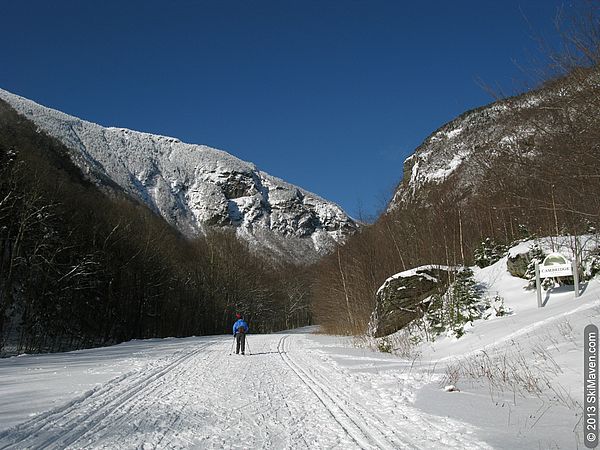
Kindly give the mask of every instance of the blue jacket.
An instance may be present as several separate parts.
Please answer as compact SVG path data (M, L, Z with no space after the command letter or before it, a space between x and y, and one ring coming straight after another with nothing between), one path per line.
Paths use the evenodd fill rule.
M248 331L248 325L246 321L240 318L234 323L233 328L233 333L234 335L237 334L238 330L240 327L244 327L245 331L243 332L247 333Z

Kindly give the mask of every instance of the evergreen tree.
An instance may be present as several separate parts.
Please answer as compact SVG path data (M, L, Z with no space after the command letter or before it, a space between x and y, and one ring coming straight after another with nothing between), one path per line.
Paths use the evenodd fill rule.
M541 264L546 256L544 252L537 241L530 246L529 253L530 260L529 262L524 276L528 281L527 289L531 289L535 288L536 279L535 270L535 263Z
M481 294L474 279L473 272L469 267L461 267L456 273L456 279L450 286L445 294L433 296L428 309L425 319L432 337L448 332L459 338L464 334L464 327L466 324L482 317L482 313L485 308L481 301Z
M480 294L476 286L472 270L467 267L462 267L457 271L456 280L451 287L451 296L453 304L451 319L450 323L454 334L459 338L464 332L464 325L481 317L481 312L478 303L480 299Z
M483 268L491 265L500 260L506 253L507 249L505 245L497 243L489 237L480 243L479 247L474 250L474 257L475 263L478 267Z

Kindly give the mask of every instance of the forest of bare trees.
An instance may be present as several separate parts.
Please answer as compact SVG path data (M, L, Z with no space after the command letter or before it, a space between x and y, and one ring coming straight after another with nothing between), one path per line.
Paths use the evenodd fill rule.
M310 322L307 272L258 257L231 233L216 231L192 241L184 238L157 215L114 189L100 189L84 178L67 154L68 150L55 140L37 131L34 125L18 115L4 103L0 102L0 353L65 350L118 342L135 338L196 335L229 332L236 311L245 314L256 333L304 325Z
M443 183L426 185L418 199L401 202L399 206L386 212L373 224L368 226L320 263L313 293L315 320L329 332L348 334L365 333L374 305L376 292L386 278L395 273L424 264L472 265L475 250L486 237L505 245L530 235L580 234L600 227L600 8L590 1L577 17L561 23L562 49L548 55L552 65L542 85L535 91L540 100L526 108L515 108L506 127L514 129L513 145L500 145L496 142L483 142L482 147L469 162L472 173L479 173L476 185L468 190L455 189L455 178L451 177ZM502 100L509 108L518 98ZM530 131L524 135L518 131L524 128Z
M600 33L598 7L591 1L586 12L561 29L564 46L557 52L549 52L550 72L536 92L541 100L527 108L515 108L504 127L514 129L513 146L486 141L468 162L477 177L475 189L454 189L459 172L440 184L428 184L419 197L401 202L312 267L296 266L260 257L232 233L216 229L190 242L145 206L138 203L113 186L101 189L85 178L69 157L69 151L0 101L0 354L71 349L119 342L135 338L194 335L229 332L235 312L241 312L250 320L253 332L267 332L319 322L327 332L350 334L365 333L373 309L377 290L389 275L424 264L471 265L475 250L486 237L505 245L530 235L580 234L600 225ZM520 98L501 100L508 107Z

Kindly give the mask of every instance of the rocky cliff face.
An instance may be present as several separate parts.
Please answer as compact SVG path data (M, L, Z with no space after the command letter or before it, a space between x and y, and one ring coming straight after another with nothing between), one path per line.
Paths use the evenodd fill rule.
M452 193L455 200L472 196L481 186L481 181L488 170L493 169L495 161L508 155L526 158L543 158L548 136L557 133L569 133L568 122L573 119L572 112L590 110L588 115L598 116L597 110L592 111L593 103L587 101L592 95L597 97L600 87L600 74L595 70L584 76L564 78L522 95L505 99L474 110L468 111L431 134L404 163L403 177L389 205L388 211L412 203L427 207L431 192ZM510 172L504 175L510 177Z
M259 170L254 164L243 161L226 152L205 146L184 143L174 138L139 132L121 128L106 128L42 106L31 101L0 89L0 97L19 113L34 122L39 129L58 139L72 151L72 159L95 183L119 188L147 205L186 235L191 237L206 231L208 227L230 227L259 251L264 250L293 261L305 262L313 260L357 229L356 223L338 206L302 189Z
M405 203L425 200L428 188L440 187L445 184L453 184L453 189L463 192L477 186L477 181L482 174L479 166L471 163L478 157L494 158L496 150L507 146L518 145L534 135L534 130L525 126L514 129L514 121L521 110L531 105L534 99L524 98L501 102L465 113L429 136L404 163L403 178L390 204L391 209Z

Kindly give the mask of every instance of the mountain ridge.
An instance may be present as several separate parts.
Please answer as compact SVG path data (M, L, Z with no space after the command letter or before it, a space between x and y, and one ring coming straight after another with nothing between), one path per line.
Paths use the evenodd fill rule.
M108 179L159 214L189 238L204 233L208 227L232 228L256 250L267 249L279 257L300 262L309 262L317 259L357 230L358 224L337 205L319 196L260 170L254 163L244 161L227 152L204 145L184 143L177 138L132 130L120 127L105 127L38 104L33 101L0 89L0 97L21 115L33 121L38 128L58 139L72 151L71 157L84 172L98 184L105 184Z
M404 162L402 178L396 188L387 208L387 212L412 202L427 202L429 188L454 191L460 199L479 185L486 174L499 158L506 157L514 158L516 154L525 158L535 158L542 155L543 149L547 144L544 140L545 136L568 131L569 124L567 101L580 108L588 107L593 103L585 97L595 95L600 86L600 75L595 69L581 70L569 76L548 81L536 89L513 96L493 101L488 104L464 112L431 133Z

